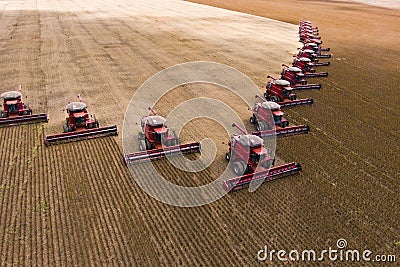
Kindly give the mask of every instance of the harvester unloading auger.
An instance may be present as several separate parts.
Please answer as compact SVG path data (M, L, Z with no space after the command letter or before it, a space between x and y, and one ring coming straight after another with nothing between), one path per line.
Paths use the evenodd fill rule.
M149 107L149 110L154 114L151 116L142 116L141 123L142 131L138 133L139 149L140 151L127 154L124 157L125 161L127 165L135 163L138 163L150 160L160 159L166 156L181 153L193 153L200 152L201 147L199 142L195 142L184 144L179 144L178 138L172 130L168 128L165 118L156 113L153 108Z
M256 124L257 132L251 133L262 138L275 136L278 137L284 137L302 134L307 134L309 131L309 125L303 125L289 126L289 121L283 117L284 114L281 109L280 105L271 101L269 101L258 95L256 97L263 101L255 104L253 108L253 115L250 119L251 124Z
M0 110L0 127L3 126L15 125L20 124L29 123L44 122L48 122L48 116L46 113L36 114L32 114L32 109L26 104L22 100L22 86L20 85L18 91L10 91L2 93L0 97L4 99L3 104L3 110Z
M238 135L232 135L230 140L228 143L229 148L226 154L226 159L232 162L233 171L239 177L232 178L224 181L225 188L230 192L239 189L253 181L261 181L265 182L270 181L290 175L300 173L302 169L300 164L295 162L290 163L279 166L273 167L275 159L264 145L263 139L253 134L249 134L237 124L233 122L232 126L236 127L244 134Z
M100 137L118 135L118 130L116 125L109 126L103 127L99 127L99 123L95 116L88 113L86 104L82 102L80 95L78 95L79 102L71 102L66 105L66 109L68 116L66 119L66 123L63 127L63 133L51 135L47 135L45 138L45 144L48 145L79 140L84 139Z

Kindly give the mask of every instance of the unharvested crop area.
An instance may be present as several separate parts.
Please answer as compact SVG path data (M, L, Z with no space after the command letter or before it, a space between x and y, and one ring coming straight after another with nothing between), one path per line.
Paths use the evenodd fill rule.
M310 135L279 140L277 154L281 161L299 161L304 167L304 174L268 183L253 193L243 190L205 206L194 208L181 208L165 205L152 198L140 189L124 164L122 155L121 138L110 137L45 147L43 142L44 134L60 132L64 118L63 106L80 93L103 126L116 123L121 129L125 110L135 90L148 78L164 68L187 61L206 60L227 64L240 70L261 86L268 74L278 74L281 63L289 63L296 48L296 25L254 17L181 1L154 0L150 1L60 1L27 0L23 1L0 1L0 58L1 90L10 90L22 83L27 100L35 112L49 112L50 123L0 128L0 266L48 266L123 265L146 266L168 265L203 266L257 266L257 252L267 244L276 249L325 249L336 244L336 239L345 238L351 248L386 254L399 254L399 200L399 124L398 89L400 56L395 47L399 29L387 26L399 17L398 12L387 10L379 14L379 9L352 4L343 9L339 0L325 5L336 9L337 25L327 23L329 16L321 14L315 18L327 47L331 45L334 58L323 90L316 92L300 92L300 96L313 96L316 102L312 107L301 107L288 111L288 119L294 124L310 124ZM195 175L179 172L166 162L158 161L155 165L168 179L182 185L199 185L212 181L225 165L224 155L228 136L214 121L198 120L185 127L183 141L191 141L209 136L216 142L218 150L217 159L209 169ZM233 96L216 86L196 85L176 89L155 105L160 114L167 114L181 101L194 97L211 95L231 105L246 122L250 114L246 106ZM275 18L295 23L301 18L282 13L274 12ZM346 19L364 30L357 36L344 26ZM146 165L137 165L136 175L146 171ZM381 37L380 41L368 37L368 31ZM352 12L364 14L355 20ZM381 24L371 23L379 15ZM299 3L290 8L301 10ZM259 11L263 1L256 1ZM343 35L337 34L343 26Z

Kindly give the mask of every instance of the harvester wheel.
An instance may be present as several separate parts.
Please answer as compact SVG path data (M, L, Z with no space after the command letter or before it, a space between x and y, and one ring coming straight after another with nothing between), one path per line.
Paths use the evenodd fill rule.
M230 161L230 153L226 153L226 156L225 157L227 161Z
M94 128L99 128L99 122L96 120L94 124Z
M243 175L245 171L245 163L241 161L239 162L235 162L233 166L234 173L239 176Z
M141 151L145 151L146 149L146 142L144 140L140 140L139 143L139 150Z
M177 145L176 144L176 139L170 139L172 140L167 140L166 143L167 148L168 147Z
M178 138L173 138L175 139L171 140L171 146L175 146L178 145Z
M0 111L0 118L4 118L5 116L4 117L4 112L2 111Z
M264 93L264 98L269 101L271 100L270 97L267 93Z

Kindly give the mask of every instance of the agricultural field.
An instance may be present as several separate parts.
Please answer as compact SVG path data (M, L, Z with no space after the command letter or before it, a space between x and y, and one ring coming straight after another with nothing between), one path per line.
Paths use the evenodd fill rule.
M21 84L27 101L35 113L48 112L51 120L47 123L0 128L0 266L102 266L106 265L155 266L258 266L257 253L265 245L277 249L310 249L321 250L334 247L338 238L346 238L349 248L400 256L399 131L399 84L400 38L398 30L399 11L340 1L229 1L195 0L205 5L176 0L126 1L25 0L21 1L0 1L0 57L1 91L14 90ZM122 135L45 147L44 135L61 132L65 116L64 106L80 92L91 113L95 113L102 126L116 124L122 129L125 112L131 98L142 83L159 71L176 64L199 60L223 63L242 71L261 87L268 74L277 76L283 63L290 63L299 46L297 32L300 19L309 19L319 26L325 47L331 47L333 56L330 67L319 68L330 73L328 78L315 80L323 83L323 90L298 92L299 97L313 97L316 104L284 111L292 124L309 124L311 129L310 134L278 140L277 149L278 163L297 161L305 168L302 174L268 183L252 193L242 190L226 196L210 204L193 208L174 207L157 201L140 189L135 180L149 170L146 164L137 165L132 176L123 160ZM167 180L183 186L200 186L214 181L227 165L224 156L227 148L228 134L216 121L197 119L185 125L180 139L183 143L210 137L215 142L217 150L216 159L210 167L198 173L185 173L163 160L155 162L155 167ZM225 103L235 111L249 130L255 129L248 121L251 114L244 102L218 85L192 84L176 88L160 99L154 108L161 114L168 114L181 102L197 97L211 96ZM195 160L199 155L189 155L189 159Z

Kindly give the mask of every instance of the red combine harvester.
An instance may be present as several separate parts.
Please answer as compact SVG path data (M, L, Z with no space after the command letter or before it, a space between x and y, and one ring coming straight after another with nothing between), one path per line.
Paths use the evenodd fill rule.
M268 101L261 97L260 95L255 96L264 102L254 104L256 105L253 108L253 115L250 119L250 123L256 124L257 132L251 133L260 137L270 137L272 136L283 137L301 134L307 134L309 131L309 125L303 125L293 126L289 127L289 121L283 117L284 114L281 110L280 105L274 102Z
M320 39L319 32L320 31L316 31L309 27L303 26L304 27L299 27L299 35L302 36L315 36L316 39Z
M66 123L63 127L63 133L59 134L51 135L47 135L45 138L45 144L48 145L65 142L89 138L93 138L97 137L104 136L118 135L118 130L116 125L104 127L99 127L99 123L95 116L88 113L86 104L82 102L80 95L78 95L80 102L71 102L66 105L66 109L68 116L66 119Z
M146 116L142 117L141 122L142 132L139 132L138 138L139 142L139 152L133 152L124 156L126 164L138 163L140 162L162 158L168 155L179 153L191 153L200 152L201 147L199 142L195 142L186 144L179 144L178 138L173 131L168 128L165 118L159 115L151 108L149 108L153 114L152 116Z
M266 91L264 94L265 99L278 103L282 107L295 106L302 105L313 104L313 99L309 98L305 99L298 99L295 93L295 89L290 86L290 82L284 80L278 79L280 80L275 80L269 81L265 87Z
M40 114L32 114L32 110L22 101L22 92L21 94L22 88L20 84L19 91L10 91L3 93L0 97L4 99L3 106L3 110L0 110L0 127L3 126L17 125L18 124L40 122L48 122L48 115L44 113Z
M301 58L295 58L292 64L293 68L294 67L300 68L303 72L306 78L317 77L327 77L329 73L325 72L316 72L315 65L309 58L305 58L303 57ZM282 64L282 66L286 66L288 65Z
M264 146L263 139L255 135L248 134L238 125L235 123L232 125L236 127L244 134L240 135L233 135L228 143L229 147L229 150L226 154L226 160L233 162L233 171L239 177L232 178L224 181L225 188L230 192L242 188L253 181L259 181L263 180L263 182L271 181L289 175L297 174L301 172L301 165L295 162L271 168L275 160Z
M281 79L286 80L289 82L292 87L296 90L304 90L317 89L321 89L323 85L319 84L308 84L304 74L301 69L300 69L296 67L284 67L281 73ZM268 78L274 79L275 80L276 79L268 75Z
M315 43L319 46L322 44L322 40L313 38L303 38L305 39L300 39L300 42L304 43L302 44L309 43Z
M300 34L300 38L299 41L303 43L305 43L311 41L312 41L318 44L322 44L324 42L322 41L320 36L316 36L311 34L302 33L304 34Z

